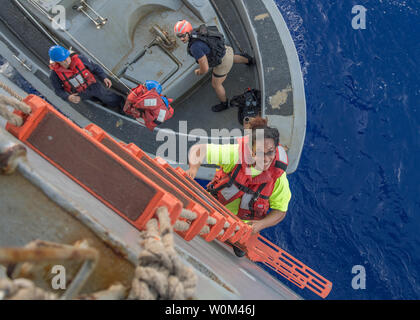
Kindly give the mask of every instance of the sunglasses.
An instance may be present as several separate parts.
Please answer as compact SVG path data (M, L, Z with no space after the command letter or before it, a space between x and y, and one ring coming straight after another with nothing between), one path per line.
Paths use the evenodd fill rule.
M261 157L265 156L270 157L271 157L275 155L275 151L277 150L274 150L266 152L260 151L255 152L255 155Z
M177 34L176 36L181 39L185 38L187 34L185 33L183 34Z

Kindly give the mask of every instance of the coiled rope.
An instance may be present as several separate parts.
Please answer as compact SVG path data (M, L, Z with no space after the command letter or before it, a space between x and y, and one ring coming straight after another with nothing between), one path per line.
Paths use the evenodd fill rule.
M197 281L197 277L192 269L184 265L178 256L174 248L174 239L168 211L165 207L157 208L156 218L149 220L146 226L146 231L141 232L141 244L144 248L139 257L139 262L128 298L130 299L151 300L179 300L192 298L194 293Z

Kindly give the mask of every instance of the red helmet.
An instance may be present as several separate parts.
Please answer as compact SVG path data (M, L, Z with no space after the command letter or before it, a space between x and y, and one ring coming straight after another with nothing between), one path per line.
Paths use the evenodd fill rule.
M191 33L193 29L191 23L185 20L181 20L176 23L174 27L174 33L176 34L180 34Z

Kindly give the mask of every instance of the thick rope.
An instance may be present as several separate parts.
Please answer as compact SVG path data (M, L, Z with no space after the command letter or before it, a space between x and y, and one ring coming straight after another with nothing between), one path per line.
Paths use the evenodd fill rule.
M7 120L7 121L16 126L21 126L23 123L23 119L19 116L10 111L8 107L12 107L14 109L19 110L25 113L25 114L29 114L31 112L31 108L29 106L15 98L10 97L0 94L0 116L1 116Z
M141 244L144 248L139 257L139 262L128 299L150 300L179 300L192 298L196 287L197 277L191 268L185 266L179 258L174 248L174 243L173 234L168 211L165 207L157 208L157 219L153 218L147 222L146 229L141 235Z
M25 98L22 97L17 93L5 84L4 83L0 81L0 88L7 92L8 94L12 96L19 101L21 101Z

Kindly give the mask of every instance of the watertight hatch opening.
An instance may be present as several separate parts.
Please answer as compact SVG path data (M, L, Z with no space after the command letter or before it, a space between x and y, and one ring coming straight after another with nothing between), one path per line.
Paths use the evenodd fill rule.
M123 77L135 83L138 82L144 83L145 81L150 79L158 81L162 84L172 76L178 70L178 66L159 46L154 46L148 49L147 49L143 56L142 56L136 61L129 66L123 75Z

